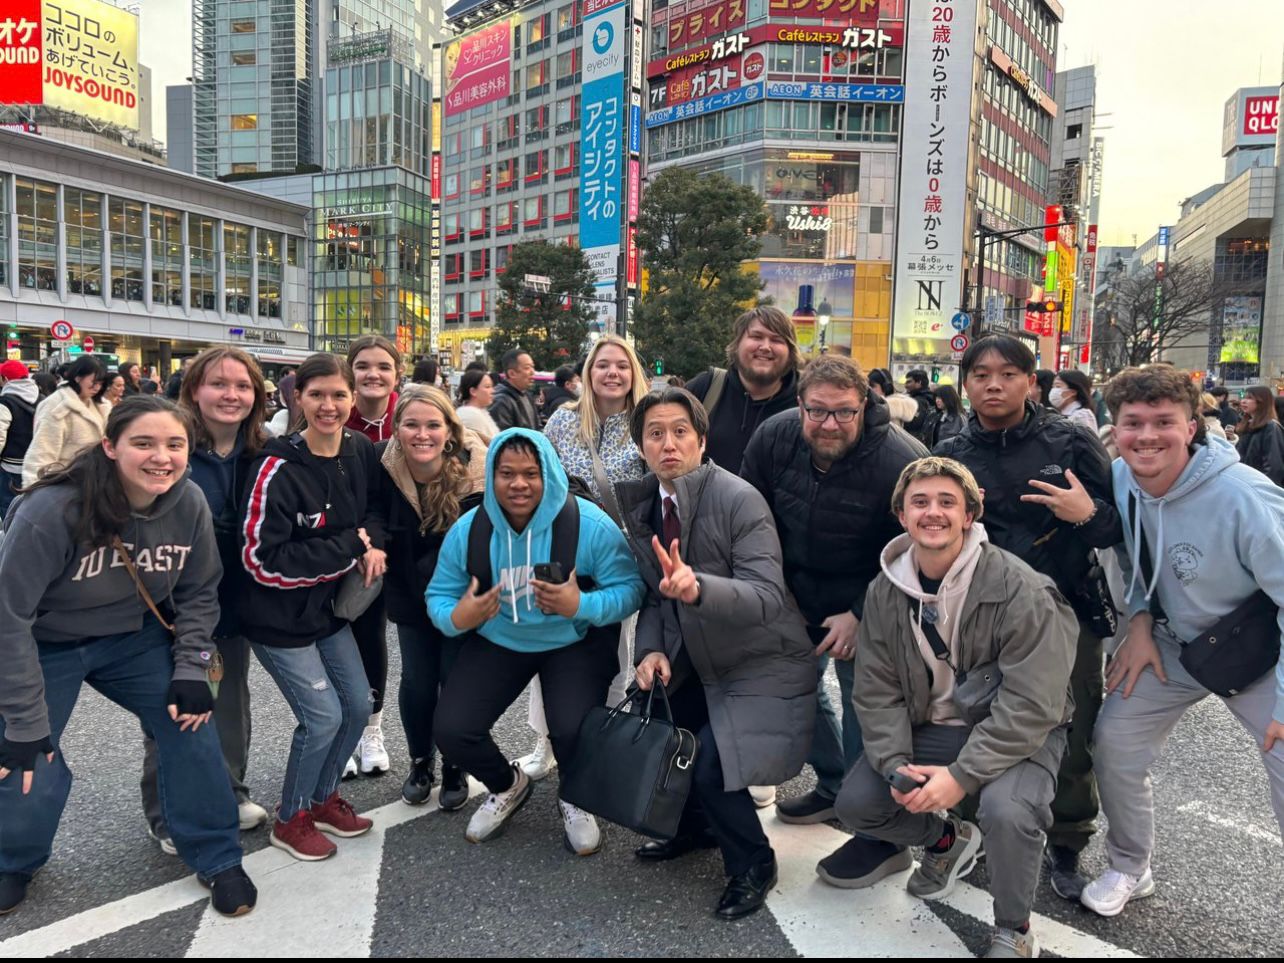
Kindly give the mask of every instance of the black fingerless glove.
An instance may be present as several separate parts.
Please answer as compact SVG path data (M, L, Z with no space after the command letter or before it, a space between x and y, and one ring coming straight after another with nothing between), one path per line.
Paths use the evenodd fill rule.
M54 750L50 736L41 739L24 742L11 740L7 738L0 740L0 768L6 769L12 772L34 770L36 760L39 755L52 753Z
M204 681L182 680L172 680L167 691L166 705L176 705L179 715L201 715L214 709L214 699L208 683Z

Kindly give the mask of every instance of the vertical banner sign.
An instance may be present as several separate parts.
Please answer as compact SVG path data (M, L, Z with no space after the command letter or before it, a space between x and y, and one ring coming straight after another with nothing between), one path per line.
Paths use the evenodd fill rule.
M598 287L598 297L614 297L620 251L621 225L625 201L625 63L628 40L628 2L608 4L602 0L583 0L583 65L580 204L580 243ZM606 315L606 307L601 305L600 315Z
M445 57L445 114L449 116L505 98L511 93L512 47L515 26L520 22L520 18L514 17L499 21L456 40L447 46Z
M442 100L434 97L431 108L431 127L430 136L431 158L430 221L430 277L429 290L430 350L434 352L438 350L441 325L441 303L440 294L441 272L441 210L442 170L442 125L443 117Z
M966 218L966 181L973 72L979 0L915 0L906 20L905 87L893 316L894 338L946 338L949 334L948 320L960 305Z

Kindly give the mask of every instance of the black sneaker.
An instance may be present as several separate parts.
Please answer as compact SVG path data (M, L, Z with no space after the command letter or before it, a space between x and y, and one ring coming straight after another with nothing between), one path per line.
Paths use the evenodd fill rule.
M828 884L839 888L856 889L869 887L887 876L910 869L913 865L912 855L907 848L898 847L890 843L857 837L853 837L836 851L819 862L816 870L819 877Z
M462 770L443 762L441 787L438 802L439 810L450 812L457 811L467 803L469 796L469 788L467 776Z
M776 803L777 816L781 821L792 824L813 824L835 819L834 800L821 794L815 789L800 797Z
M1059 897L1078 903L1084 889L1088 884L1088 880L1080 873L1078 867L1079 853L1065 847L1049 844L1045 849L1044 862L1048 870L1049 880L1052 889Z
M402 786L401 793L403 801L409 805L416 806L424 804L429 798L433 785L433 764L431 758L422 758L413 760L409 774Z
M211 906L220 914L229 917L236 917L248 914L255 907L257 900L257 889L240 865L222 871L212 877L197 876L198 882L211 892Z
M30 875L15 873L0 873L0 916L14 911L24 900L31 880Z

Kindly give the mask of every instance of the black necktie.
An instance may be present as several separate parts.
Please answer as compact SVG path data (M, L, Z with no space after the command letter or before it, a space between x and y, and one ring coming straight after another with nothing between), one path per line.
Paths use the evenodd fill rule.
M663 511L663 539L665 551L669 550L673 542L680 539L681 526L675 501L670 496L665 496L662 503Z

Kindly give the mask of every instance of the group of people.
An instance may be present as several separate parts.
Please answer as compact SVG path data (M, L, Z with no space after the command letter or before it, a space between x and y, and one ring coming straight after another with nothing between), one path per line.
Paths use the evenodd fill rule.
M778 881L775 855L755 809L810 763L815 789L776 804L777 819L802 824L838 820L855 835L816 867L826 884L858 889L905 871L911 895L942 899L986 852L996 915L989 957L1037 956L1029 917L1041 868L1057 893L1108 917L1153 891L1154 816L1148 772L1181 714L1218 684L1187 664L1184 647L1262 595L1277 653L1284 588L1284 492L1205 427L1202 394L1185 374L1163 365L1122 371L1105 389L1119 458L1106 454L1078 372L1060 372L1040 391L1034 356L1018 338L981 338L961 359L969 409L913 371L903 393L917 410L900 425L889 374L828 354L803 365L792 323L780 310L759 306L737 319L725 366L655 391L630 344L610 335L593 342L573 391L546 415L533 404L531 355L509 351L497 371L466 370L454 401L433 384L402 384L402 356L380 336L354 341L347 358L317 353L281 382L295 406L288 432L267 437L265 381L253 359L234 347L205 350L183 375L178 403L131 395L107 413L104 435L26 478L4 521L0 564L0 913L17 908L47 859L72 779L58 743L84 681L138 716L144 733L144 810L154 836L193 867L220 913L248 913L258 895L242 868L238 832L271 821L271 843L301 860L323 860L372 827L340 794L344 774L390 771L381 725L388 681L387 622L395 624L402 665L397 701L408 749L402 800L456 811L469 803L469 774L487 789L464 832L476 844L499 838L550 770L574 768L580 723L589 710L665 685L675 723L698 737L691 793L675 836L638 846L637 858L655 862L718 848L727 879L714 914L732 920L759 910ZM273 814L251 798L246 768L250 734L250 652L281 690L297 721ZM1284 827L1284 668L1240 680L1223 699L1261 747L1277 816ZM529 686L533 751L512 761L495 745L491 728ZM559 797L565 848L586 857L603 845L595 816ZM1105 809L1108 868L1089 881L1078 860ZM832 661L843 701L835 708L821 683ZM1115 558L1124 588L1118 613L1107 575Z

